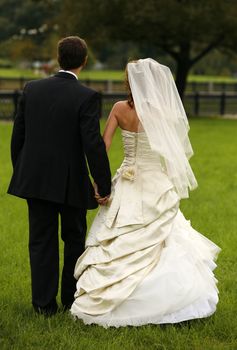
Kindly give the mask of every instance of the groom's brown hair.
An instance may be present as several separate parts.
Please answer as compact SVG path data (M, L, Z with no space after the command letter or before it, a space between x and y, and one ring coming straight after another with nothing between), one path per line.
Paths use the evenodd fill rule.
M77 36L70 36L62 39L58 42L58 61L61 68L65 70L75 69L78 68L84 64L86 60L87 54L87 46L86 41Z

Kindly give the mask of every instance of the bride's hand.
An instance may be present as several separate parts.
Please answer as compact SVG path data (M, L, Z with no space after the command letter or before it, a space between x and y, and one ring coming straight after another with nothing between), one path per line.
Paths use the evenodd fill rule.
M95 193L95 196L94 196L97 201L99 205L106 205L108 203L110 196L101 197L98 191L98 187L96 183L94 181L93 185Z
M100 196L97 200L97 201L99 205L107 205L108 202L110 197L108 196L101 198Z

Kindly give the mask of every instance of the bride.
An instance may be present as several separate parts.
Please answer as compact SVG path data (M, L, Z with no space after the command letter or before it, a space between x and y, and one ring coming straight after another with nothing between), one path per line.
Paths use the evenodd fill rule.
M218 299L218 292L213 271L216 266L214 262L220 249L213 243L192 228L179 209L180 199L188 197L188 191L196 187L197 183L188 160L194 154L188 137L189 124L171 73L168 67L148 58L132 62L127 64L128 101L122 101L115 104L109 116L104 135L104 140L108 151L117 126L121 128L125 155L123 162L113 178L112 193L111 197L106 205L101 206L88 235L85 252L79 257L75 269L75 278L78 279L74 302L70 310L72 315L83 320L85 324L97 324L105 327L116 326L173 323L209 316L215 312Z

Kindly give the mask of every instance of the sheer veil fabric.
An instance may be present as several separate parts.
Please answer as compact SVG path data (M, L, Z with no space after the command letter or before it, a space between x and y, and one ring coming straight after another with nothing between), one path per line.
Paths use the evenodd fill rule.
M194 154L188 137L189 125L185 111L177 90L173 77L169 68L161 64L150 58L146 59L141 59L135 62L128 63L128 78L137 114L143 128L148 138L151 149L155 151L159 157L163 158L168 177L174 185L180 198L188 198L188 190L192 190L197 187L197 183L189 162L190 157Z

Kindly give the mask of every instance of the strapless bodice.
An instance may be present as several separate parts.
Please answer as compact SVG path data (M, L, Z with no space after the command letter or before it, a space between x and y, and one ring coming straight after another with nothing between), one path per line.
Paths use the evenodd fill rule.
M124 151L124 160L123 164L131 165L135 163L140 166L145 165L147 166L148 164L152 165L161 166L161 160L158 154L151 149L148 139L145 132L133 132L125 130L122 130L122 135Z
M149 209L156 206L158 199L167 191L174 187L168 178L165 169L162 165L160 157L157 153L152 150L145 132L131 132L126 130L122 130L122 134L124 150L124 159L121 165L117 170L112 181L111 197L112 199L108 208L105 222L108 227L122 227L132 224L137 226L154 219L154 211Z

